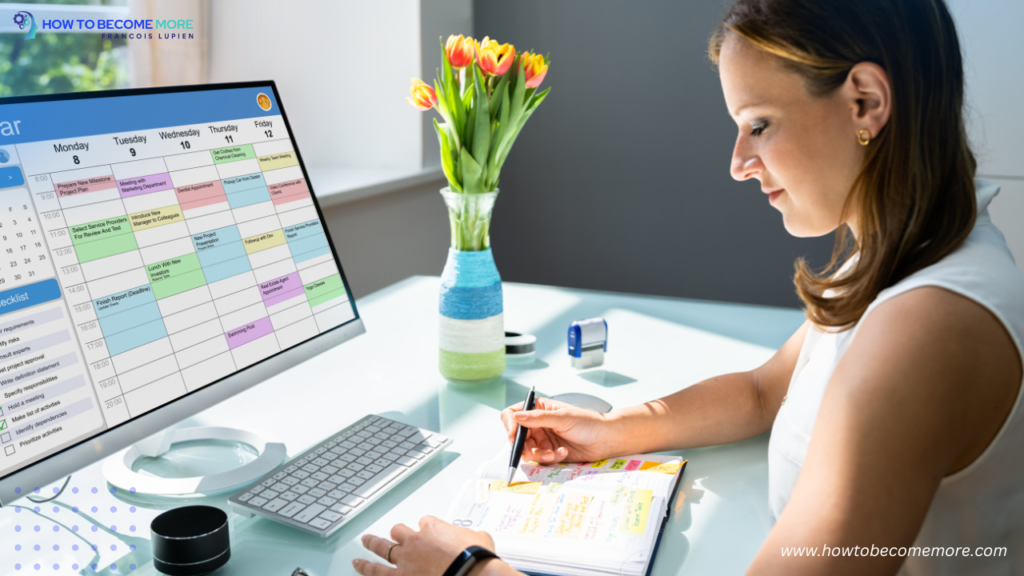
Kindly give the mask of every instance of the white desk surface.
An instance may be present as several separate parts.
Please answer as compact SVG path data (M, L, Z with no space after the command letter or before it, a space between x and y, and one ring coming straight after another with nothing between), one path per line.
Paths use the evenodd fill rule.
M521 368L511 364L501 382L473 388L447 384L437 371L437 277L413 277L362 299L357 304L368 332L182 423L241 427L277 436L294 455L370 412L446 434L456 440L448 451L405 480L329 539L318 539L261 518L246 519L231 513L232 559L216 575L287 576L299 565L315 576L352 575L351 559L372 557L358 541L363 532L384 535L399 521L414 527L422 515L443 516L462 484L502 447L505 437L498 415L503 407L522 400L531 384L546 397L570 391L594 394L620 407L660 397L712 375L752 368L766 360L804 320L801 312L794 310L615 294L508 283L504 285L505 329L538 335L537 360ZM226 497L155 503L109 492L98 463L75 473L67 492L55 501L33 508L0 508L0 574L157 574L150 560L149 522L163 510L190 503L226 507ZM689 460L654 567L654 574L741 574L768 533L766 435L736 444L681 452ZM570 321L597 316L607 318L610 336L605 366L581 372L570 369L564 335ZM23 499L15 504L34 507Z

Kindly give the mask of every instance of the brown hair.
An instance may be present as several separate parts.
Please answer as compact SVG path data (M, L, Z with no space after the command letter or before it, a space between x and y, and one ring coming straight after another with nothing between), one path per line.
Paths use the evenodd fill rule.
M848 195L842 216L855 215L860 232L853 241L846 225L840 226L830 264L818 274L810 270L803 258L797 260L794 283L810 320L819 326L846 329L858 321L879 292L949 254L969 235L976 218L974 177L977 162L970 149L963 118L964 78L961 51L953 21L943 0L737 0L710 39L709 56L717 64L723 42L733 33L780 59L783 65L799 74L810 94L823 97L843 85L851 68L859 62L875 62L888 73L892 94L892 110L886 126L871 141L861 170ZM859 252L859 262L837 278L835 271L852 252Z

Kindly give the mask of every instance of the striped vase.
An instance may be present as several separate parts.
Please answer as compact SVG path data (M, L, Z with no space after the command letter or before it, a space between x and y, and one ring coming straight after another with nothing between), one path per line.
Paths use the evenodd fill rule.
M439 370L448 380L458 383L482 383L491 381L501 376L505 369L505 359L502 292L501 281L489 244L489 223L497 192L470 194L451 192L447 188L441 191L448 206L452 231L452 243L441 279L439 302Z

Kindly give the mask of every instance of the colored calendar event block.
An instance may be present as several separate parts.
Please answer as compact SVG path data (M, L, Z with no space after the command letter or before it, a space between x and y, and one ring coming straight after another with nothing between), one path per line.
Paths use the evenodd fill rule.
M215 164L219 164L236 161L255 158L256 156L251 144L215 149L211 151Z
M139 249L127 216L120 216L107 219L69 227L69 231L78 259L82 263Z
M269 191L272 199L275 205L280 205L310 197L310 192L304 178L283 182L269 186Z
M298 161L294 152L283 152L269 155L258 158L260 168L264 171L268 171L298 165Z
M68 197L81 194L116 188L116 183L112 174L101 176L53 184L56 192L59 197Z
M270 232L244 239L243 243L247 254L251 254L287 243L282 230L276 230Z
M251 270L251 264L236 226L230 226L191 236L193 244L208 283L216 282Z
M173 187L169 173L164 173L153 175L126 179L117 181L117 186L122 198L132 197L154 192L169 190Z
M261 173L246 175L223 179L222 183L231 208L234 209L271 200L269 191Z
M264 304L268 307L283 303L293 298L300 297L305 294L298 272L287 275L260 284L259 287Z
M156 299L159 300L208 284L196 253L191 253L182 256L155 263L147 266L146 271L151 283Z
M105 339L108 352L112 357L167 336L166 329L163 323L153 290L150 285L144 285L93 300L93 304Z
M339 297L347 295L339 274L335 274L308 284L304 286L305 291L310 307L313 308L319 305Z
M225 333L230 349L234 349L273 332L273 327L269 317L265 317L247 325L229 331Z
M131 226L134 231L144 230L176 222L182 221L184 217L180 206L175 205L167 207L143 211L129 215Z
M189 210L203 207L219 203L227 202L225 191L221 182L218 180L193 185L176 188L176 194L179 204L183 210Z
M291 251L296 264L330 252L330 248L323 231L322 226L318 220L314 220L283 228Z

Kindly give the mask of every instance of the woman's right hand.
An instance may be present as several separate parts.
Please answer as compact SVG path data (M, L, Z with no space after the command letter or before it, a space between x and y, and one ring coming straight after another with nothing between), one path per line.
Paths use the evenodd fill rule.
M522 402L505 409L501 414L502 421L506 428L510 444L514 445L518 424L529 428L529 433L521 457L526 461L542 463L575 462L591 462L607 457L617 455L618 442L611 423L606 415L545 398L537 398L534 410L524 411Z

